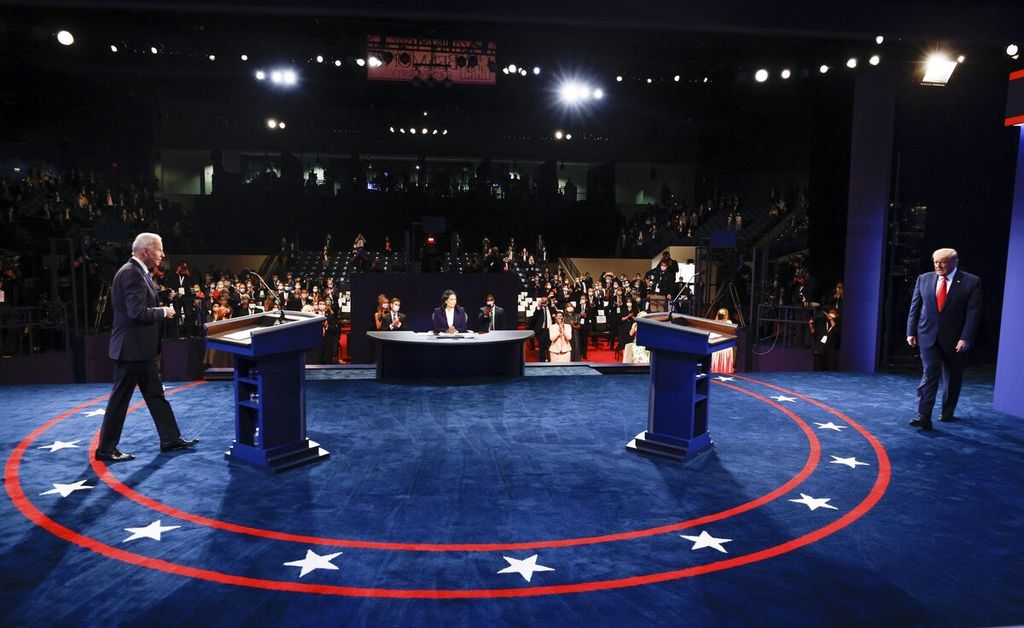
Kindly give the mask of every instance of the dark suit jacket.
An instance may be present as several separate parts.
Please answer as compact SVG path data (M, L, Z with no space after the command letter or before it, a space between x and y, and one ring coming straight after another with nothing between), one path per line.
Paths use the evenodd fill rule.
M505 315L503 307L495 305L491 316L486 313L486 306L481 307L479 311L478 318L479 323L477 331L484 332L489 330L492 315L494 319L494 326L495 330L502 330L506 329Z
M981 282L978 277L958 269L949 288L942 312L937 311L936 292L937 276L935 272L924 273L917 278L908 317L907 328L907 336L916 336L920 346L929 347L938 344L952 352L958 340L963 339L973 348L977 329L980 320L982 304Z
M396 329L391 329L391 325L394 319L393 311L389 310L381 316L382 323L380 331L409 331L407 324L407 315L399 311L398 318L401 326Z
M544 323L543 307L537 307L531 319L531 327L535 332L539 338L547 338L548 328ZM552 325L554 322L555 309L549 305L547 306L550 313L550 319Z
M435 333L445 332L448 328L446 316L443 307L439 307L434 309L432 316L432 321ZM453 318L453 326L460 332L467 332L468 317L463 307L456 305Z
M126 361L143 361L155 359L160 349L161 322L165 319L164 309L158 307L157 292L155 287L148 279L140 264L130 260L119 269L115 276L110 289L110 301L113 311L113 325L108 354L111 359Z

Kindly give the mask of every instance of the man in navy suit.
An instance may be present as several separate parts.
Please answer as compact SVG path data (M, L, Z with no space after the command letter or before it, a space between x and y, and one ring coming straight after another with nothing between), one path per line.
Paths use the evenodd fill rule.
M917 390L919 412L909 423L924 430L932 430L931 416L941 375L944 388L939 421L952 421L958 400L967 351L973 347L982 307L981 281L977 276L958 270L958 258L956 250L945 248L933 252L934 272L924 273L917 278L907 322L907 342L912 347L919 347L924 373Z
M113 461L131 461L135 456L120 451L118 447L128 407L137 384L155 423L159 437L161 450L166 452L193 446L199 440L182 438L170 405L165 398L157 364L161 341L161 321L175 317L174 307L160 307L157 298L157 289L152 278L151 270L159 265L165 256L160 236L150 233L140 233L132 244L132 259L123 265L116 274L110 289L110 300L113 310L113 325L108 354L114 360L113 389L106 410L95 455L96 460Z

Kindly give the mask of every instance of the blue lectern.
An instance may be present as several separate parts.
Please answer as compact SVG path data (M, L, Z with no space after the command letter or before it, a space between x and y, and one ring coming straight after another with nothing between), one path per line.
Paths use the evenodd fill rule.
M733 348L736 343L736 325L679 314L661 313L637 319L636 343L650 350L650 375L648 427L626 445L628 450L679 461L709 449L712 443L708 429L709 385L711 356L715 351Z
M305 352L322 344L324 317L316 314L288 311L263 313L211 323L207 327L207 346L234 354L235 438L226 456L279 472L329 457L328 452L306 437L305 402Z

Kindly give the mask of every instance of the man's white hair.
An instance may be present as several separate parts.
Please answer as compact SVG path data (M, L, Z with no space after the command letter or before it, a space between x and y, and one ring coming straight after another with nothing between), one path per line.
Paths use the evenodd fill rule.
M933 252L932 259L935 260L958 259L958 255L956 250L951 248L941 248Z
M158 243L162 243L161 236L154 233L144 232L137 235L132 244L132 253L136 254L147 248L153 248Z

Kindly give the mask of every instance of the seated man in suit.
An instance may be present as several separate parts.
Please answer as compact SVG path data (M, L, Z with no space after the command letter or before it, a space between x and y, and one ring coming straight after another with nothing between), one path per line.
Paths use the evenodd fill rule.
M407 315L400 312L401 302L398 297L392 297L389 309L381 316L381 331L407 331L406 322Z
M479 333L485 333L489 331L506 329L505 312L503 308L496 305L494 294L487 294L485 305L480 308L478 319L479 320L478 329Z
M932 254L934 272L924 273L917 278L908 317L907 328L907 342L912 347L919 347L923 370L922 378L917 390L918 413L909 423L926 431L933 429L931 417L939 384L940 374L944 385L944 391L939 421L952 421L959 396L967 351L974 346L976 332L981 317L982 297L980 277L958 270L958 256L955 250L943 247Z
M109 357L114 360L113 388L104 417L94 458L104 461L129 461L135 457L118 449L125 419L134 389L138 386L155 423L162 451L166 452L194 446L199 440L182 438L171 407L165 397L158 367L161 338L160 322L175 315L174 307L158 307L156 286L150 272L164 260L164 251L160 236L150 233L140 233L132 244L132 258L117 271L110 288L110 301L113 311L113 326L109 346Z
M446 290L442 295L442 305L433 311L432 318L434 333L458 333L467 331L468 317L463 307L457 305L457 296L455 292L451 290Z

